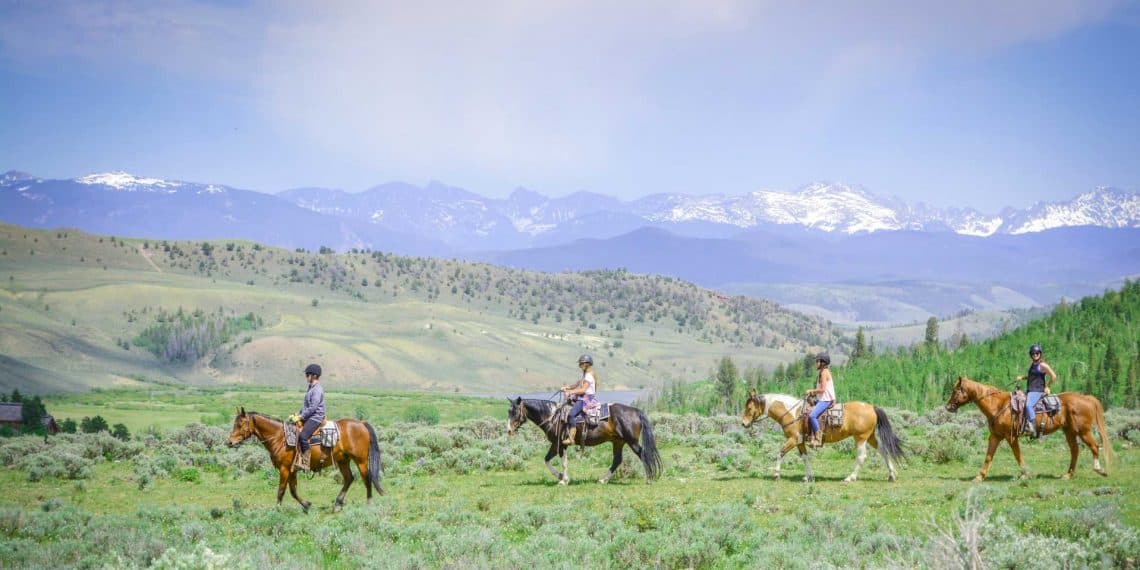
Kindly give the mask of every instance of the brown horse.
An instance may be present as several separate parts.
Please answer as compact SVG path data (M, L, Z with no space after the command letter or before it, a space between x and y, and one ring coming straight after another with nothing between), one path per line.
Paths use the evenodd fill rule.
M613 442L613 459L609 471L598 483L606 484L622 462L622 449L627 444L642 461L648 481L660 476L662 466L651 425L644 413L637 408L616 403L609 406L610 417L595 427L587 429L583 423L579 431L579 440L588 447L608 442ZM521 398L512 399L508 419L508 434L513 435L520 426L529 420L541 428L550 442L550 447L544 461L550 471L563 486L569 483L568 464L565 447L562 442L562 426L555 419L558 406L553 400L525 399ZM563 472L559 472L550 462L556 454L561 456Z
M1053 419L1042 413L1037 414L1038 424L1045 435L1063 429L1070 451L1071 459L1068 471L1061 478L1067 480L1073 476L1077 463L1079 451L1077 437L1081 438L1093 453L1093 469L1102 476L1107 476L1107 471L1101 467L1099 459L1099 448L1091 433L1094 427L1099 431L1104 451L1106 468L1112 458L1112 448L1105 425L1103 408L1099 400L1092 396L1067 392L1058 394L1061 402L1061 409ZM1010 408L1010 392L960 376L957 381L946 405L947 411L956 412L960 406L970 403L975 403L987 419L990 431L986 456L982 468L974 480L982 482L988 473L995 451L1003 440L1008 442L1021 469L1020 479L1029 476L1014 428L1014 423Z
M902 459L905 455L884 410L863 402L844 402L843 407L843 422L839 428L824 428L823 443L834 443L853 436L856 443L857 456L854 471L843 481L848 482L855 481L867 455L866 444L878 450L887 466L891 483L897 479L893 459ZM804 482L813 480L805 444L802 437L803 400L784 394L759 394L752 389L746 402L741 424L746 428L764 417L770 417L780 425L786 440L776 460L774 477L779 480L782 459L793 447L797 447L805 466Z
M353 482L350 461L355 463L365 483L368 503L371 502L373 486L380 495L384 494L380 481L382 473L381 457L377 438L372 426L366 422L352 419L340 419L335 421L340 433L339 440L330 450L316 444L310 447L310 467L315 472L336 463L342 476L343 486L334 503L334 512L340 512L347 491ZM312 504L300 498L296 491L297 473L292 469L297 449L286 447L284 433L284 421L252 412L247 412L239 406L228 441L229 447L236 447L251 437L256 437L268 451L274 467L279 473L277 504L281 504L287 483L291 494L307 513Z

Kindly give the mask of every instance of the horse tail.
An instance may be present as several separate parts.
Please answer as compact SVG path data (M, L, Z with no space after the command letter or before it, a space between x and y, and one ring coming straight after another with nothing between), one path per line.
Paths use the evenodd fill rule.
M641 439L640 443L642 450L640 456L646 473L647 479L654 479L660 476L662 469L662 462L657 447L652 427L644 412L639 409L637 411L638 417L641 427Z
M369 447L368 460L369 480L366 484L372 485L381 496L384 493L380 482L382 475L382 466L381 451L378 444L378 439L371 423L363 422L367 429L369 434Z
M897 460L905 458L905 454L897 437L893 430L886 412L881 408L875 405L874 410L877 416L876 423L876 436L881 449L893 460Z
M1099 399L1093 398L1095 405L1095 413L1096 427L1100 434L1101 441L1105 462L1105 467L1106 473L1108 467L1114 456L1112 446L1109 438L1109 434L1105 422L1104 409Z

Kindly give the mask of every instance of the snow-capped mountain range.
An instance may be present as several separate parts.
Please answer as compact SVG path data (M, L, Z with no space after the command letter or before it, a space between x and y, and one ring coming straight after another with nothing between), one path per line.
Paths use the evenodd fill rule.
M266 204L294 219L300 209L334 222L351 223L339 232L346 238L336 245L369 246L369 228L433 243L454 251L513 249L559 244L586 237L607 238L648 226L691 237L728 237L751 230L785 228L846 235L891 231L950 232L963 235L985 237L1001 234L1020 234L1073 226L1140 229L1140 194L1106 187L1097 188L1066 202L1038 203L1024 209L1008 208L997 214L986 214L970 208L941 209L880 197L860 187L833 183L815 183L794 191L761 190L742 195L655 194L627 202L587 191L553 198L520 187L504 199L490 199L463 189L435 182L422 186L391 182L357 193L321 188L298 188L271 195L223 186L136 176L123 172L98 173L67 180L46 180L12 170L0 176L0 205L4 205L3 220L18 223L82 225L82 218L104 214L122 221L122 211L146 205L152 216L177 203L171 214L190 206L208 216L211 208L224 225L272 223L264 216ZM201 218L194 223L207 230L216 222ZM212 197L194 204L188 196ZM257 204L248 213L242 204Z

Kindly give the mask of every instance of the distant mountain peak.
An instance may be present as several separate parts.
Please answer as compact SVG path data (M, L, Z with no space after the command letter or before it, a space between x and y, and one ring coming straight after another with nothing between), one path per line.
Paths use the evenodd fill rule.
M76 179L79 184L104 186L124 191L144 190L173 192L184 184L180 182L170 181L160 179L139 177L123 171L114 171L110 172L90 174Z
M1 175L0 176L0 184L12 183L21 181L34 180L35 177L25 172L14 170L10 170Z

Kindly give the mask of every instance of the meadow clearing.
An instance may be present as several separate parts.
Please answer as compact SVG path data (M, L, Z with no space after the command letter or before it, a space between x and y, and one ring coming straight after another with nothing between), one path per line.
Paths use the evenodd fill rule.
M878 456L872 454L856 483L841 483L854 464L851 441L813 453L814 484L799 481L804 469L798 458L785 461L782 480L773 481L769 471L780 440L770 420L744 431L737 416L650 413L665 466L662 478L648 485L632 453L609 486L596 483L610 462L609 446L571 451L571 485L559 487L540 460L547 446L536 426L525 424L514 438L506 436L507 401L414 393L329 394L335 411L349 407L376 424L384 459L384 495L366 506L360 481L350 489L344 512L330 512L340 476L328 471L301 479L298 492L315 506L307 516L288 495L280 507L275 505L276 474L269 469L268 453L254 440L232 450L224 445L233 403L280 417L293 410L298 394L236 388L224 391L102 392L46 400L53 414L100 410L107 422L141 426L126 443L99 433L1 440L0 559L6 567L260 567L290 563L326 567L663 567L968 567L974 555L988 567L1130 567L1140 555L1140 468L1126 428L1140 422L1139 413L1110 409L1107 421L1118 457L1106 479L1094 474L1085 449L1074 481L1059 481L1068 457L1062 437L1024 444L1033 479L1019 480L1012 454L1003 446L986 483L971 483L984 454L984 420L974 407L953 414L937 409L923 413L889 410L911 458L892 485ZM439 424L423 410L438 409Z

